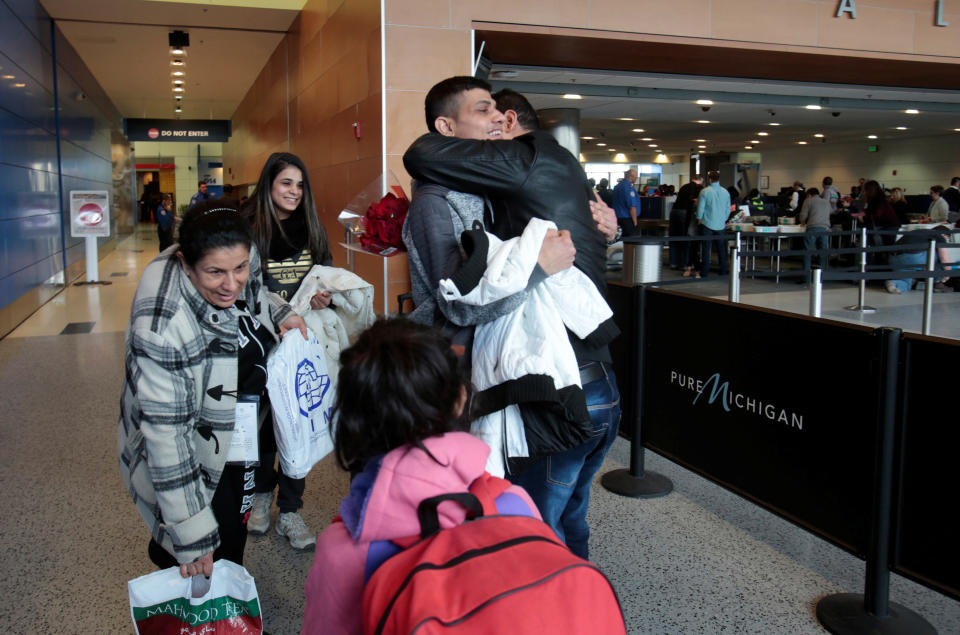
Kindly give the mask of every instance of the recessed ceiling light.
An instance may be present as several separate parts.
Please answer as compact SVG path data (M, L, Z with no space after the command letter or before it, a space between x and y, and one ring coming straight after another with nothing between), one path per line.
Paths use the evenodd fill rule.
M870 139L876 139L878 138L877 135L868 135L867 138Z
M608 148L606 149L610 152L616 152L616 149L614 148Z
M177 100L179 100L183 99L183 97L182 95L176 95L173 97Z
M649 144L648 147L653 148L659 147L657 146L659 145L655 143L653 144Z
M598 143L595 145L603 147L607 145L608 144L604 143L600 142L602 143Z
M178 113L182 112L182 107L179 107L179 106L175 108L175 112Z
M758 144L761 142L758 140L751 140L750 143L753 144Z
M182 66L186 63L181 59L174 59L172 60L171 61L171 65L178 66Z
M701 149L705 149L708 147L705 145L699 145L698 148Z
M695 123L704 124L709 124L712 123L708 120L696 120Z
M172 75L176 77L181 77L185 75L186 74L182 71L174 71L173 70Z
M823 108L819 105L813 104L809 104L805 106L805 109L810 110L820 110Z
M15 83L11 85L17 88L21 88L27 86L23 83Z
M184 80L180 79L176 79L172 81L173 85L175 85L179 86L184 84L185 83Z
M617 119L621 121L632 121L636 120L634 118L626 117L621 117Z
M907 114L912 114L910 115L919 114L920 111L916 109L906 109L904 112Z
M777 122L771 122L767 124L770 126L780 126L781 124Z
M805 141L798 141L797 143L800 145L805 145L808 143Z
M578 94L565 94L562 96L564 99L573 100L578 100L582 99L582 96Z
M825 135L821 133L815 133L813 136L816 138L824 138Z
M638 133L642 133L646 131L645 130L641 128L632 129L632 132Z
M758 132L757 135L760 136L767 136L770 134L767 132Z
M581 139L586 140L592 140L596 138L592 136L591 136L582 136Z
M10 80L15 79L15 76L13 75L4 75L3 74L2 79L6 80Z
M700 99L696 101L697 106L698 105L710 106L714 105L714 101L707 99Z
M745 148L744 149L750 150L754 148L753 147L752 145L747 145L743 147Z
M953 130L956 132L960 132L960 128L954 128Z
M909 129L905 126L898 126L897 125L896 130L901 130L901 131Z
M645 142L653 141L654 139L649 137L648 137L641 138L641 141L647 141Z
M186 52L182 49L180 48L173 48L175 49L171 49L170 53L174 55L182 55Z
M173 89L174 92L183 92L184 90L184 88L179 86L175 87Z

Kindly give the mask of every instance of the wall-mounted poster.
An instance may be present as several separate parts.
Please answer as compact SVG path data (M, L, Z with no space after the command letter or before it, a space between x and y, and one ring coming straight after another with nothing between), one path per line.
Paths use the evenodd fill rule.
M101 236L105 237L110 235L109 199L107 191L70 191L70 199L71 237Z

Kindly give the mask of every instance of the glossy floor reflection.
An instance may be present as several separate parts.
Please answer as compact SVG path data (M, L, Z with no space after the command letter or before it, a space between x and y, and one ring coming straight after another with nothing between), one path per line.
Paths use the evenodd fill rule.
M124 240L101 263L101 274L123 273L108 287L70 287L0 343L0 375L4 413L0 423L0 476L15 504L0 519L0 593L5 600L3 630L14 633L133 633L126 593L126 581L153 570L146 553L147 530L121 484L116 457L116 425L122 376L123 334L131 300L141 269L156 253L156 236L147 232ZM612 580L620 596L631 633L821 633L814 614L816 600L829 593L863 591L863 562L665 459L648 452L647 468L671 477L676 490L666 497L648 500L626 499L594 485L590 515L592 557ZM303 603L303 586L313 555L293 550L273 531L248 539L245 565L256 578L268 632L285 635L299 632ZM318 532L328 524L348 486L348 479L328 457L308 475L303 517ZM922 614L942 633L960 633L960 603L893 575L891 598ZM619 438L605 464L604 471L629 465L629 443ZM59 335L69 323L94 322L90 333ZM763 294L767 301L792 295Z

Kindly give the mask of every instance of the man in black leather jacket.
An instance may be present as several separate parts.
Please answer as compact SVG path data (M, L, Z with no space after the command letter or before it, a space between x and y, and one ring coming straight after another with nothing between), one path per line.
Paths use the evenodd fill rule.
M532 217L554 221L559 229L569 231L576 249L574 265L586 274L604 296L606 292L605 273L606 241L589 206L593 193L576 158L548 133L538 130L536 113L523 97L512 91L502 91L495 96L498 109L504 112L504 141L480 141L428 133L415 141L403 156L406 169L415 179L435 183L455 190L489 197L493 207L492 218L487 218L486 229L504 240L520 235ZM595 346L568 334L581 369L581 380L593 427L587 442L556 454L512 462L510 480L523 486L531 495L545 519L576 555L587 558L589 530L586 517L591 481L616 435L620 417L619 395L607 345ZM619 332L611 321L609 325L611 339Z

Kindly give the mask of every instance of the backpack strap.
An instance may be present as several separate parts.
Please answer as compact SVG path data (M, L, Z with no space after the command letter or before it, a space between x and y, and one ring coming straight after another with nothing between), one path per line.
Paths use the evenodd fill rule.
M467 518L484 516L484 506L473 493L450 493L436 496L422 500L418 506L418 518L421 529L421 537L426 538L436 533L440 530L438 511L439 504L446 501L454 501L459 503L467 509Z

